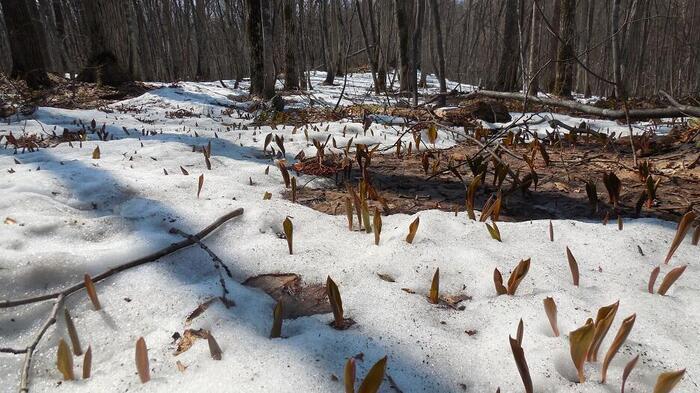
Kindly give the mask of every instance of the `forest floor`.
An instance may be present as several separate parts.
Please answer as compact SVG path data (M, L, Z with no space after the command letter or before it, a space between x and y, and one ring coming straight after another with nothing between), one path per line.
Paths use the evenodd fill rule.
M63 312L38 345L29 373L31 391L112 392L152 391L328 392L342 390L343 368L348 357L357 358L359 381L379 358L388 355L387 376L380 392L522 392L522 383L508 342L522 318L524 325L523 347L536 392L619 392L623 367L637 354L641 360L627 380L627 392L651 391L660 372L688 368L677 391L700 392L700 345L695 338L700 327L700 272L698 250L688 237L664 265L680 216L700 203L698 129L681 118L633 123L639 162L650 161L649 175L659 182L653 202L637 204L646 185L632 161L628 125L546 108L523 109L517 102L505 103L514 133L503 143L499 157L528 187L504 181L499 241L492 239L484 224L466 217L465 190L475 175L465 158L481 149L469 136L482 143L510 125L463 117L449 123L430 110L411 110L391 96L369 95L371 76L356 73L332 86L322 86L323 73L313 75L314 91L285 97L287 110L279 115L248 99L245 82L236 90L232 81L132 85L125 92L66 82L64 88L31 97L0 85L0 97L22 97L22 106L0 124L0 220L0 302L63 289L99 273L182 240L170 227L193 234L236 207L245 211L203 241L217 258L194 246L96 283L103 309L95 311L82 290L65 299L84 349L90 344L93 354L91 379L64 382L55 366L58 341L69 338ZM598 357L603 358L623 318L636 313L636 325L610 366L607 384L600 384L601 361L585 363L586 382L580 385L569 352L569 332L583 325L601 307L619 301L619 309ZM354 222L350 231L345 217L346 179L356 190L361 176L356 163L348 173L342 153L361 145L377 147L366 170L376 194L368 204L381 212L382 227L379 245ZM51 301L0 310L0 348L23 348L31 343L51 311ZM515 296L497 296L493 280L494 267L507 276L520 259L533 261ZM355 322L346 330L333 330L324 284L328 275L338 284L346 316ZM24 354L0 353L0 391L17 391ZM665 296L646 292L649 275L660 264L659 282L675 267L689 266ZM135 374L134 344L141 335L148 345L152 381L143 386ZM489 172L475 197L477 210L495 193L493 163L488 158ZM620 202L610 207L602 175L613 171L621 182ZM554 336L541 305L545 296L556 299L560 337ZM552 119L574 127L584 121L595 136L572 137L565 129L550 127ZM277 299L283 304L282 338L268 339ZM580 286L573 286L565 252L568 246L580 265ZM436 267L440 273L440 303L434 306L426 300ZM222 360L212 360L205 335L212 334L223 351ZM293 197L278 167L282 162L299 186ZM588 203L586 181L597 184L597 211ZM283 220L293 221L293 255L289 253ZM409 225L421 218L414 242L406 243ZM430 76L425 94L435 94L435 80ZM472 103L453 98L449 105L467 107ZM469 93L470 87L449 83L449 88ZM542 146L533 143L527 132L537 133ZM75 357L76 375L85 357Z

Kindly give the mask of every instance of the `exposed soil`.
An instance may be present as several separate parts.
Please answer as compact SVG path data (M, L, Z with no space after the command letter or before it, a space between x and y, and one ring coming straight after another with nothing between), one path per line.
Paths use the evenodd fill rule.
M619 215L623 217L654 217L675 221L691 208L700 213L700 150L692 143L681 143L675 139L687 138L688 129L655 144L658 151L647 157L639 158L640 163L647 159L652 165L652 178L660 180L655 201L650 208L646 204L637 212L638 201L646 186L633 166L628 139L622 139L606 146L596 142L571 144L563 142L563 147L548 145L549 162L547 166L539 153L535 159L534 168L539 181L526 191L517 190L508 192L511 187L510 180L506 179L503 185L504 197L500 220L509 221L523 221L535 219L603 219L607 215L613 222ZM466 155L473 156L480 148L474 144L464 143L450 149L432 152L428 172L423 170L422 153L399 157L390 153L373 156L368 171L373 185L385 203L370 201L370 211L376 206L385 214L406 213L410 214L429 209L438 209L446 211L465 211L466 187L473 176L467 165L463 165ZM329 214L345 214L346 185L341 177L334 187L323 189L299 188L297 202ZM614 209L609 203L608 193L603 183L603 173L614 172L622 184L619 205ZM485 184L480 187L475 198L475 208L479 210L486 200L499 190L494 183L493 165L490 165ZM525 161L503 153L501 157L521 177L530 171ZM586 180L595 180L599 200L597 213L593 211L586 193ZM450 158L465 182L449 171L433 177L432 163L439 162L436 172L444 171ZM527 144L508 147L518 157L531 153L531 148ZM354 169L349 180L357 189L360 172Z

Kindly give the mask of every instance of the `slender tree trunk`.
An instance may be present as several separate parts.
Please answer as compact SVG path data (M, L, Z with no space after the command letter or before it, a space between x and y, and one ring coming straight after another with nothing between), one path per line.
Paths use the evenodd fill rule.
M28 86L33 89L41 87L47 87L51 85L46 70L46 63L41 50L46 48L46 44L42 40L43 35L38 31L38 27L32 19L39 16L35 1L17 0L0 0L2 6L4 19L7 30L12 58L12 64L11 77L25 80Z
M619 35L616 34L619 28L619 22L620 6L621 0L613 0L611 16L611 23L612 37L611 41L612 49L613 71L613 80L615 84L615 96L619 99L624 99L626 94L622 79L621 78L620 40Z
M559 35L562 41L557 52L556 72L554 89L553 93L560 96L567 97L571 97L573 85L574 64L575 18L575 10L576 0L560 0L560 22Z
M379 94L380 92L378 85L377 76L377 66L373 52L374 48L372 46L369 41L368 35L363 16L361 10L359 0L354 0L354 7L358 16L359 21L366 53L368 60L373 81L374 88L376 94Z
M297 72L296 57L298 39L296 25L295 4L296 0L283 0L285 36L286 53L285 74L285 90L299 90L299 77Z
M275 94L275 86L276 78L275 67L273 57L273 47L274 43L273 38L273 29L272 12L273 0L260 0L263 37L263 73L264 77L263 82L263 89L262 94L265 99L271 99Z
M517 78L518 70L518 51L517 22L517 12L518 4L517 0L506 0L505 5L504 32L502 38L502 48L495 87L495 90L504 91L514 91L518 90Z
M250 91L251 95L259 96L263 94L264 76L263 37L261 14L261 0L246 0L247 11L246 30L249 45L250 65Z
M440 16L437 0L430 0L431 10L433 17L433 25L435 33L435 41L438 58L438 76L441 96L438 100L438 106L445 106L446 102L446 92L447 94L446 80L445 61L442 31Z
M328 24L328 19L327 0L320 0L319 14L320 18L321 34L325 65L326 73L326 77L323 83L325 85L333 85L336 74L336 63L333 55L335 46L331 42L331 36Z
M585 56L586 67L590 68L591 64L590 60L591 56L590 53L591 49L590 47L592 38L593 30L594 17L595 7L595 1L589 1L587 5L588 5L587 15L586 40L586 58ZM583 75L584 81L583 83L585 91L584 93L585 97L591 97L591 86L589 82L589 73L584 71Z
M415 23L414 24L412 55L413 56L412 63L412 76L411 80L413 91L413 97L414 105L418 106L418 71L421 61L421 55L422 33L425 10L425 0L417 0Z
M411 71L409 41L409 25L407 9L408 0L394 0L396 25L398 29L399 43L399 71L400 93L410 93L412 91L411 80Z
M530 32L528 71L529 86L527 86L530 94L537 95L539 90L537 72L538 63L537 59L538 55L537 47L538 45L537 34L539 25L539 21L537 8L533 3L531 19Z

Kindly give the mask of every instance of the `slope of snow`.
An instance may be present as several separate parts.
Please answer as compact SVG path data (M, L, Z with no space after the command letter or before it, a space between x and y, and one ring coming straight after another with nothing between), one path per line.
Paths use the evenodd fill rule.
M419 212L420 226L413 245L403 240L415 216L395 215L384 217L380 245L375 247L373 235L348 231L345 216L329 216L285 200L281 174L261 150L266 133L284 134L288 160L300 150L315 151L302 132L287 128L237 129L251 121L222 114L245 91L221 88L217 83L184 83L177 88L166 87L110 106L112 113L41 108L32 118L0 126L0 133L28 131L75 129L77 119L87 124L93 119L120 139L107 142L94 140L16 155L9 149L0 150L0 219L11 218L17 223L0 224L0 299L19 298L53 291L127 261L182 239L167 232L173 226L192 234L236 207L246 211L204 241L231 269L235 279L225 279L236 306L228 309L218 301L187 326L184 319L202 302L221 293L218 273L205 251L194 246L150 264L121 273L97 285L103 309L96 313L82 290L66 300L84 347L93 346L93 376L87 380L64 382L55 366L57 342L69 337L62 316L39 344L31 370L31 391L102 392L220 392L342 392L343 367L347 358L364 352L364 361L357 364L360 379L376 360L388 354L388 373L403 392L494 392L499 385L504 393L523 391L508 342L522 317L525 329L523 346L537 392L618 392L623 365L638 353L641 359L627 383L627 392L650 392L659 372L688 368L677 392L698 392L697 377L700 372L700 272L697 248L684 241L668 266L662 266L659 282L671 268L687 263L688 269L665 297L645 292L650 271L662 262L675 232L675 224L656 220L626 220L623 231L596 222L554 221L555 242L548 241L548 221L499 224L504 243L491 240L483 224L440 211ZM299 273L307 283L323 283L328 275L338 283L346 314L358 323L346 331L329 328L331 313L284 321L282 339L268 339L275 301L261 291L238 284L251 275L283 272ZM620 309L600 352L602 358L624 317L636 313L638 318L630 336L611 365L607 385L599 384L600 363L586 364L587 383L579 384L569 355L568 332L580 326L601 307L620 300ZM27 346L43 323L52 304L48 302L0 310L0 348ZM361 124L340 122L309 135L323 141L330 132L341 146L357 133L355 142L393 144L402 126L374 124L365 136ZM205 340L198 340L190 350L176 357L172 335L189 327L210 329L224 352L222 361L212 360ZM533 263L516 296L496 296L491 276L497 266L506 278L520 259L530 257ZM462 311L428 304L426 297L435 268L440 268L441 293L469 295ZM22 356L0 353L0 392L17 391ZM149 348L152 381L143 386L136 375L133 345L143 335ZM553 337L541 303L549 295L558 303L561 337ZM355 75L347 92L353 101L362 99L372 78ZM573 287L564 249L568 246L577 258L581 272L581 287ZM294 223L294 255L288 255L286 241L277 236L287 215ZM206 169L202 153L192 153L192 146L212 145L211 171ZM341 87L317 87L315 94L334 103ZM185 108L201 117L169 119L166 113ZM437 147L455 144L446 134L441 134ZM202 195L197 199L197 177L204 173ZM396 283L381 280L377 273L392 275ZM102 158L93 161L91 154L98 145ZM381 392L393 391L385 379ZM83 358L75 358L77 376ZM119 111L129 107L141 108L139 112ZM273 194L271 201L261 198L266 191ZM188 368L179 372L177 360ZM156 135L140 135L143 129Z

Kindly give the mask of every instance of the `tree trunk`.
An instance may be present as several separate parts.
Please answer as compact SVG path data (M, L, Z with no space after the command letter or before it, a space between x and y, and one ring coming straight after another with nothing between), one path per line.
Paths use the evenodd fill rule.
M49 87L51 83L47 74L45 61L41 49L47 47L42 40L43 35L38 31L38 27L32 19L39 16L35 1L17 0L0 0L2 6L4 19L8 35L12 60L11 77L25 80L28 86L33 89L41 87Z
M530 94L537 95L539 90L537 72L538 63L537 59L538 55L537 48L537 35L539 24L538 12L535 4L533 4L532 10L530 32L530 34L528 68L528 77L529 79L527 88Z
M207 36L206 4L205 0L196 0L196 2L192 8L194 9L194 24L197 49L197 59L195 80L207 80L211 79L211 74L209 71L208 59L209 60Z
M573 82L574 67L575 15L576 0L560 0L560 20L559 35L562 41L557 52L556 72L554 89L553 94L564 97L571 97Z
M263 37L261 14L261 0L246 0L247 12L246 31L249 45L250 65L250 94L256 96L262 95L263 91L264 79Z
M296 0L283 0L284 4L284 16L285 38L286 51L285 76L285 90L299 90L299 77L297 72L296 57L296 53L298 49L297 45L298 41L297 36L295 8L295 4Z
M517 78L518 70L518 38L516 29L517 27L517 11L518 5L517 0L506 0L505 7L504 30L502 38L502 48L495 87L496 90L503 91L514 91L518 90Z
M328 25L328 19L327 0L320 0L319 15L320 17L321 35L324 57L325 63L326 77L323 83L325 85L333 85L336 74L336 63L333 55L335 46L331 42L332 37Z
M612 36L611 41L612 49L613 71L613 80L615 84L615 95L617 99L625 99L625 90L621 76L621 67L619 35L617 34L619 27L620 0L613 0L611 16L611 31Z
M421 61L421 54L422 32L425 9L425 0L417 0L416 15L412 40L413 40L412 57L413 55L412 64L412 76L411 80L413 91L413 97L414 105L418 106L418 71Z
M590 48L593 30L594 17L595 7L595 1L589 1L587 5L588 5L587 15L586 40L586 67L590 67ZM584 81L583 85L585 90L584 94L587 98L591 96L591 86L589 82L589 72L584 71L583 75Z
M398 29L399 47L399 71L400 93L410 93L412 91L411 80L411 72L409 40L409 25L407 9L408 0L394 0L395 14L396 25Z
M274 46L273 35L272 8L273 0L260 0L261 7L260 9L262 22L263 40L263 72L264 76L263 81L263 98L268 99L272 98L275 94L275 88L276 76L273 57L273 44Z
M445 62L443 42L441 22L437 0L430 0L431 10L433 17L433 22L436 40L435 40L438 58L438 76L441 96L438 100L438 106L445 106L446 102L446 93L447 93L445 69Z

